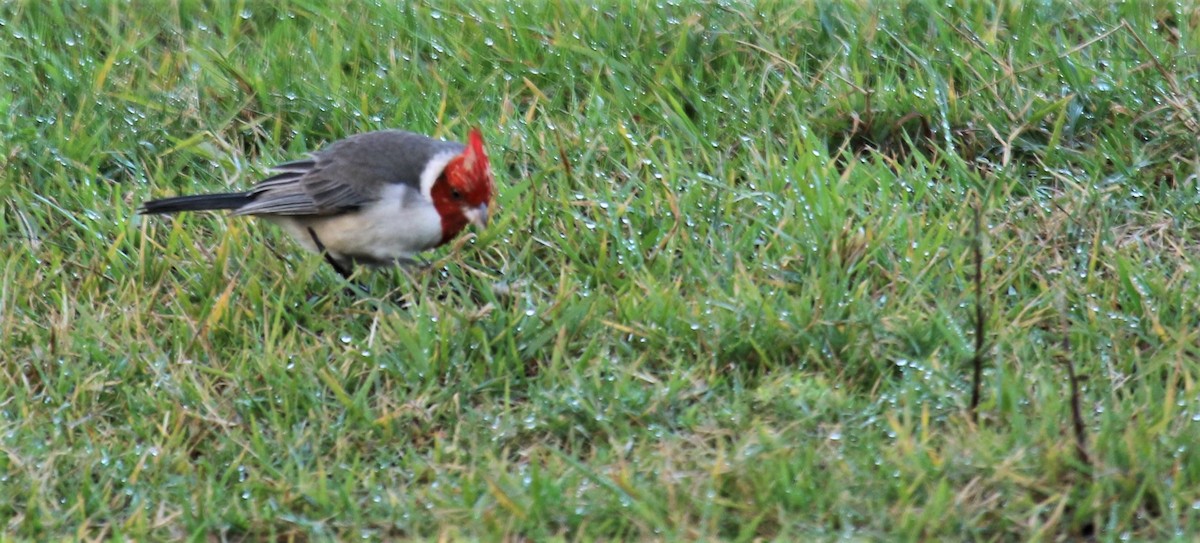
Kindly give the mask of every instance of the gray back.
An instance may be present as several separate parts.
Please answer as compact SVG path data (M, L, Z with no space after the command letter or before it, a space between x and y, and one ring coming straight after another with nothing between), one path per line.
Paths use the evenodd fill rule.
M402 184L419 191L421 173L432 157L449 152L460 154L466 147L461 143L438 140L419 134L398 130L385 130L350 136L312 154L312 158L282 164L272 169L279 173L255 185L250 192L255 200L235 211L240 215L278 214L283 215L322 215L360 207L378 200L388 185Z

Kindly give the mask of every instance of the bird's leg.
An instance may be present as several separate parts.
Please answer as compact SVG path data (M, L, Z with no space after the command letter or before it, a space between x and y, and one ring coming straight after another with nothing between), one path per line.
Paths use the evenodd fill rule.
M318 251L331 266L344 278L348 280L351 278L351 271L345 268L334 259L320 240L312 227L308 227L307 230Z
M431 269L432 265L433 264L421 257L398 257L391 262L405 272L410 269L425 270Z
M308 227L307 230L317 249L336 272L360 291L364 293L368 293L367 289L353 281L351 278L352 274L352 270L345 267L336 261L327 250L317 235L312 227ZM352 295L357 294L354 290L348 288L346 292Z

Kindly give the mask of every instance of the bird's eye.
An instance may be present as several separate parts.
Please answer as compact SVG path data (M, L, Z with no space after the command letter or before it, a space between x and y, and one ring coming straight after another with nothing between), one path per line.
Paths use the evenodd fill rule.
M461 192L460 191L456 189L452 189L451 192L451 197L456 200L461 200L463 196Z

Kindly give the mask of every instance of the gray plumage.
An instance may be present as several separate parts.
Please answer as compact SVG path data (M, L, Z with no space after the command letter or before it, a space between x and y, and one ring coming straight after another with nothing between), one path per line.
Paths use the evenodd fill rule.
M325 215L358 208L378 200L387 184L403 184L419 190L422 170L434 155L450 152L458 155L466 146L456 142L448 142L401 130L386 130L351 136L313 154L311 159L290 162L271 168L279 173L255 185L248 193L252 201L236 209L233 215Z
M435 205L432 190L453 158L466 155L467 146L401 130L385 130L350 136L299 160L272 167L273 174L245 192L181 196L144 202L139 211L144 214L158 214L182 211L229 210L231 214L260 216L281 226L305 248L324 255L339 273L348 277L354 263L381 265L410 259L413 254L443 244L468 222L483 227L487 224L487 205L491 195L491 180L478 131L471 132L472 144L480 149L470 160L473 165L477 155L484 169L475 173L483 184L483 200L467 202L454 192L461 214L450 232L443 229L444 218Z
M232 215L306 215L321 216L357 209L378 200L388 184L401 184L420 191L420 175L432 157L445 153L460 154L465 148L464 144L434 139L420 134L399 130L384 130L350 136L312 154L311 158L285 163L271 168L276 174L260 182L247 192L184 196L146 202L139 211L145 214L154 214L204 210L232 210Z

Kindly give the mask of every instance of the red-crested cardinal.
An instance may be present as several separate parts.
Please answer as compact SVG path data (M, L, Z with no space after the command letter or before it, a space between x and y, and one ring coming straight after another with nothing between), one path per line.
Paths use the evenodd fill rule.
M184 196L148 201L138 210L142 215L204 210L231 210L233 215L257 215L280 225L306 249L319 253L342 275L348 277L354 264L382 265L411 260L416 253L445 244L471 223L485 228L494 191L493 177L479 130L471 129L466 146L395 129L358 134L336 142L302 160L293 161L271 168L277 173L244 192Z

